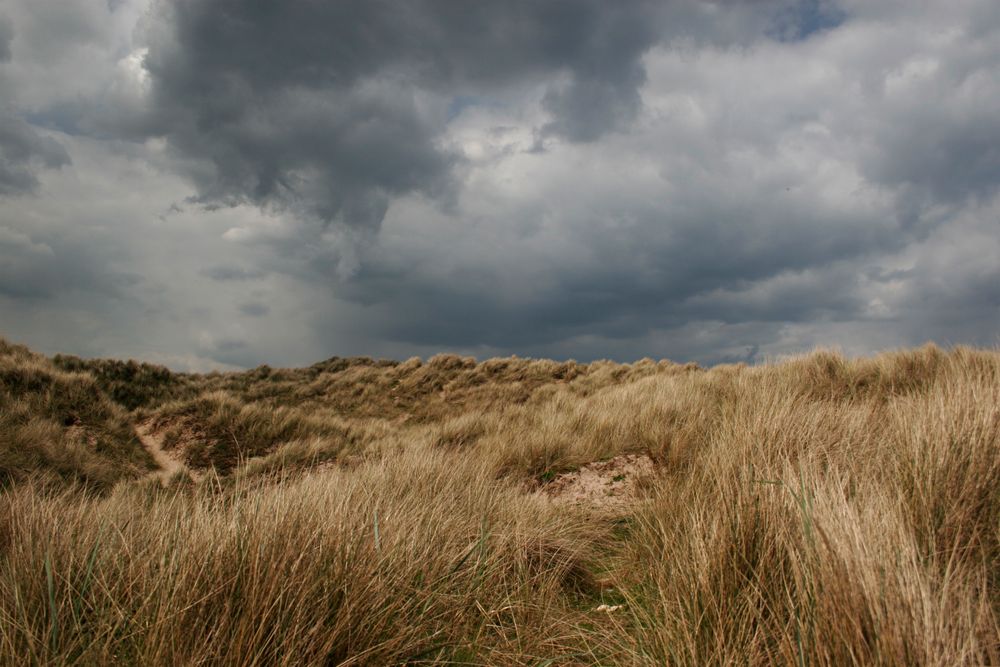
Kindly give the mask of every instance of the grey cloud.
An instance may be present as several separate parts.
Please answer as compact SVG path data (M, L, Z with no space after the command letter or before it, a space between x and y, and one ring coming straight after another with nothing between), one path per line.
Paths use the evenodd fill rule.
M113 296L121 294L129 286L141 281L141 277L108 268L100 248L92 248L78 240L66 242L50 237L35 238L23 232L0 224L0 294L11 298L32 300L49 299L61 293L72 292L90 292Z
M775 11L790 4L789 0L769 0L756 7L725 3L667 3L645 0L609 3L598 0L521 0L504 3L458 3L448 0L424 0L403 4L379 0L321 3L299 0L274 5L218 0L158 2L147 35L149 49L143 61L153 88L145 113L122 120L105 113L115 131L164 136L198 191L192 201L211 207L249 203L293 212L296 216L375 232L394 198L414 191L448 206L455 202L463 157L444 142L455 100L499 98L524 103L523 91L539 87L549 120L537 129L541 136L586 143L631 126L641 110L640 90L647 80L642 57L657 44L674 39L724 45L745 42L766 33Z
M870 164L869 171L873 180L893 186L905 186L909 205L935 205L958 202L967 197L988 198L1000 190L1000 117L985 108L961 109L962 118L947 110L948 101L931 109L914 109L906 126L886 127L881 151Z
M239 311L244 315L250 317L262 317L268 315L270 311L270 307L266 304L261 302L247 302L239 305Z
M662 198L646 211L636 202L654 197L656 182L617 195L599 183L580 181L574 207L567 200L569 192L551 191L539 194L544 201L535 215L572 236L573 251L553 252L530 233L508 248L482 248L477 255L453 259L467 240L462 237L415 253L414 249L390 248L367 257L356 277L336 287L338 295L358 303L380 305L373 329L393 340L428 345L459 346L475 340L498 348L550 344L584 331L610 339L632 338L657 329L676 327L695 320L733 322L750 320L801 321L825 317L856 317L863 306L852 276L858 262L900 249L907 241L893 217L843 209L821 209L806 196L782 196L714 174L710 179L687 182L684 193ZM504 211L493 224L501 227Z
M596 141L611 128L625 126L636 117L641 103L637 82L644 78L639 65L635 64L632 71L621 81L605 81L590 79L577 79L566 86L550 89L544 99L544 106L556 119L542 127L543 134L560 136L576 142L587 142Z
M79 47L83 45L98 45L109 37L109 7L104 3L93 0L33 0L29 2L14 2L12 7L17 35L19 54L33 63L53 67L80 54Z
M507 3L462 3L449 0L421 0L404 5L386 0L353 0L337 3L318 3L298 0L277 5L226 2L222 0L185 1L160 5L160 15L168 21L155 32L147 65L154 77L209 85L218 74L231 74L257 91L302 87L309 88L349 88L359 81L388 72L427 88L458 88L521 83L526 77L547 76L560 69L594 79L614 79L658 39L663 4L646 0L628 0L612 5L594 0L546 0L539 2L523 0ZM203 66L200 75L184 70L179 48L187 49L188 60Z
M249 367L255 365L255 353L250 342L240 338L225 338L201 346L201 353L207 358L215 362L236 367Z
M795 271L784 271L764 280L736 280L716 289L696 294L682 305L685 321L710 320L734 324L747 321L788 323L795 322L816 322L830 319L847 320L863 317L866 303L860 277L853 262L849 262Z
M35 242L28 235L6 227L0 227L0 294L15 297L29 297L45 295L48 290L44 280L38 280L42 277L38 269L39 265L49 262L55 257L52 248L45 244Z
M1000 168L1000 119L992 111L1000 100L1000 81L996 74L1000 59L1000 50L996 45L1000 36L1000 4L986 2L976 10L975 20L955 21L962 32L961 41L943 46L934 53L910 52L892 64L883 64L880 85L872 94L874 105L882 113L872 129L877 141L863 164L867 174L874 182L903 188L910 206L961 203L969 197L983 202L998 192Z
M165 136L199 189L196 201L209 205L232 205L245 202L291 210L302 216L376 229L393 197L413 191L448 201L460 157L441 145L452 95L485 95L517 85L562 77L547 93L544 104L554 117L545 133L589 142L635 118L643 76L640 58L659 38L661 3L639 0L617 3L563 1L499 3L460 3L432 0L402 4L377 0L331 3L298 1L276 4L189 1L159 4L144 63L153 84L151 114L139 125L141 132Z
M13 25L9 18L4 15L0 14L0 64L10 60L12 55L11 45L13 41L14 35Z
M1000 200L994 200L992 206L964 211L952 224L939 228L918 246L912 249L906 274L892 277L879 296L890 308L895 325L912 336L906 343L933 340L945 343L964 343L989 346L1000 346L1000 235L996 230L996 221L1000 211Z
M75 306L77 322L95 322L112 312L113 324L91 324L87 344L117 355L119 341L239 365L305 363L328 354L429 355L440 351L624 359L650 355L707 362L755 360L813 345L842 343L851 353L924 341L990 343L1000 325L997 124L1000 6L990 0L914 4L895 0L625 1L518 0L502 3L434 0L259 3L239 0L156 0L131 41L118 35L98 60L110 69L60 94L107 35L96 18L136 11L132 0L76 2L60 28L56 1L19 0L14 60L2 66L23 96L9 112L0 179L10 192L26 192L42 180L46 196L16 232L0 233L0 296L18 316ZM147 281L130 292L142 308L113 295L122 275L97 270L111 260ZM78 175L48 170L64 163L50 135L72 149ZM121 242L112 253L99 250L111 225ZM113 160L121 160L100 191L90 190ZM196 204L155 216L191 193ZM99 316L81 290L104 295ZM43 69L61 76L45 82L27 75ZM59 327L36 325L54 340Z
M218 363L241 367L247 367L253 365L254 354L250 342L242 338L228 337L210 341L203 341L200 346L200 354L206 358Z
M627 128L638 115L645 74L641 57L657 43L676 38L724 43L755 37L770 26L769 11L791 4L789 0L768 0L757 9L727 4L723 13L712 3L665 3L648 0L617 2L554 0L501 3L457 3L447 0L423 0L402 5L382 0L323 3L296 0L272 6L214 0L156 3L144 64L153 82L151 102L142 116L100 113L94 125L106 132L165 136L199 191L194 200L210 207L249 203L291 210L299 215L375 230L394 196L415 191L448 202L453 192L459 156L441 145L453 98L485 97L525 85L544 86L543 106L551 116L541 133L577 142L594 142L611 130Z
M488 235L504 243L480 248L459 229L440 234L441 246L393 247L366 257L354 279L334 287L337 295L370 309L369 330L398 343L458 348L476 342L494 350L559 350L586 333L608 349L625 349L628 340L643 346L658 332L722 325L735 337L741 324L756 323L770 336L791 325L814 333L796 340L823 341L818 323L855 323L859 333L875 321L909 344L923 341L922 332L961 332L958 339L989 343L982 335L997 318L993 284L1000 282L996 265L967 280L951 266L891 269L895 257L932 235L941 243L962 233L953 220L966 209L991 201L1000 186L996 141L1000 131L988 112L1000 98L995 71L1000 55L985 42L934 52L907 34L894 48L901 56L882 71L884 90L846 95L809 80L800 92L796 78L764 80L771 73L748 68L746 81L705 77L694 55L689 66L694 86L682 79L652 83L698 109L696 126L660 122L633 143L603 139L599 148L572 154L581 166L565 169L570 185L554 189L532 183L530 199L492 201L501 209L490 216L463 201L458 210L489 228L507 231ZM912 64L938 63L926 81L892 90L893 78ZM910 297L894 301L872 286L868 275L895 276ZM841 68L831 80L857 80L869 74L849 57L833 64L825 53L825 67ZM752 51L742 59L707 48L707 60L723 71L755 61ZM607 187L600 179L622 152L632 154L620 170L637 176ZM788 65L801 45L773 46L760 60ZM742 352L705 351L698 352L701 359L737 359ZM640 183L651 162L659 165L662 182ZM921 325L920 311L952 314ZM837 27L814 18L810 35ZM811 170L833 163L840 167L822 178ZM744 345L766 351L768 340L754 337ZM538 228L556 232L554 237L531 239ZM563 252L551 244L566 237L572 250ZM939 291L940 284L958 291L949 298ZM979 217L996 216L986 207L973 213ZM814 71L819 62L805 60L804 71ZM957 323L960 312L976 326Z
M214 345L214 349L222 353L227 353L242 349L247 346L247 342L243 340L233 339L224 339L219 341Z
M201 271L201 275L216 281L243 281L258 280L267 274L263 271L258 269L254 269L225 265L221 265L207 268Z
M41 168L58 168L70 164L70 157L64 148L55 140L40 134L30 125L12 112L0 109L0 196L21 194L33 191L39 185L36 173Z

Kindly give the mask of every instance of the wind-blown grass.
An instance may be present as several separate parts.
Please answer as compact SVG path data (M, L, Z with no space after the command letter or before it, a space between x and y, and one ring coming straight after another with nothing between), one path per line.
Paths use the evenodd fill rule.
M155 480L127 476L110 489L74 482L60 489L28 476L0 494L0 662L163 664L811 664L955 665L1000 663L1000 353L929 347L852 360L827 351L761 367L724 366L706 370L660 362L629 365L441 358L426 364L336 360L307 369L189 377L182 394L151 400L131 415L174 430L189 462L216 472L163 490ZM623 453L647 454L658 470L624 513L610 514L554 501L535 491L553 474ZM44 400L30 409L48 415Z
M128 413L107 397L89 373L61 371L47 359L21 346L11 345L0 339L0 488L31 477L41 484L62 481L81 482L93 488L106 489L119 480L136 476L153 464L136 439Z

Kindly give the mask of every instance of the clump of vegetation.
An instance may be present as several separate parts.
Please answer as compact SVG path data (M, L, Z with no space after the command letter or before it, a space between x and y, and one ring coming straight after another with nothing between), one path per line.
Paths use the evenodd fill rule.
M125 361L109 359L86 360L70 355L56 355L52 360L54 367L67 372L89 374L108 397L128 410L155 405L165 401L193 394L191 377L173 372L165 367L131 360Z
M92 489L107 489L118 480L134 477L151 466L151 461L139 445L127 413L108 398L90 373L62 371L48 360L22 347L0 340L0 486L7 486L30 477L37 477L48 483L54 480L76 481Z
M355 446L365 429L353 426L352 422L334 416L281 405L276 406L258 402L247 402L227 392L217 391L201 395L190 401L164 405L156 414L153 422L164 425L165 445L169 448L182 447L187 464L198 467L215 467L221 472L228 472L239 463L270 453L280 446L297 441L320 437L326 442L336 441L343 447Z
M647 360L630 365L502 359L481 362L453 356L395 362L335 358L309 368L185 376L163 391L153 390L128 414L90 370L56 366L24 348L3 345L3 434L13 433L17 418L39 424L35 441L22 434L11 449L54 447L72 420L126 434L132 421L160 435L172 454L212 474L166 487L133 471L101 495L75 485L54 486L22 471L58 467L57 459L20 464L17 480L0 495L0 662L168 664L817 664L951 665L1000 663L1000 352L931 346L855 360L827 350L770 365L703 368ZM553 491L569 471L594 469L603 460L608 484L631 488L635 495L602 505L602 491L570 503ZM612 465L614 458L643 462L643 479L628 480Z

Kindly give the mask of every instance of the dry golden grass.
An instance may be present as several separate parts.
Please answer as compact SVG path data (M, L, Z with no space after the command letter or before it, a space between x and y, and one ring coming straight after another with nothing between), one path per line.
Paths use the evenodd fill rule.
M761 367L725 366L707 370L661 362L575 364L509 359L482 362L450 357L401 363L335 359L307 369L176 377L110 365L88 377L87 362L54 370L22 349L4 363L91 379L114 404L106 419L152 420L188 463L206 472L198 483L179 478L166 490L136 467L110 489L69 474L70 484L58 489L25 466L0 495L0 661L9 664L615 664L971 665L1000 663L1000 353L928 346L854 361L827 351ZM539 489L559 473L626 453L648 455L657 465L632 502L610 512L550 501ZM131 388L122 373L160 378L155 392ZM10 383L3 406L28 402L23 386ZM61 402L56 389L23 413ZM10 449L38 446L38 440L19 435ZM4 436L20 429L6 406ZM57 420L49 436L62 438Z

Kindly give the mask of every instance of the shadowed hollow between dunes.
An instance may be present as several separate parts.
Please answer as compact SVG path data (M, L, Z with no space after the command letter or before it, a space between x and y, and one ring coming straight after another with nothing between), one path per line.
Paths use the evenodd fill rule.
M259 368L240 373L182 374L149 364L40 355L0 340L0 661L4 664L820 664L952 665L1000 663L1000 355L996 351L931 346L854 360L826 350L771 365L700 367L660 361L575 363L511 358L480 361L447 355L401 362L334 358L304 369Z

